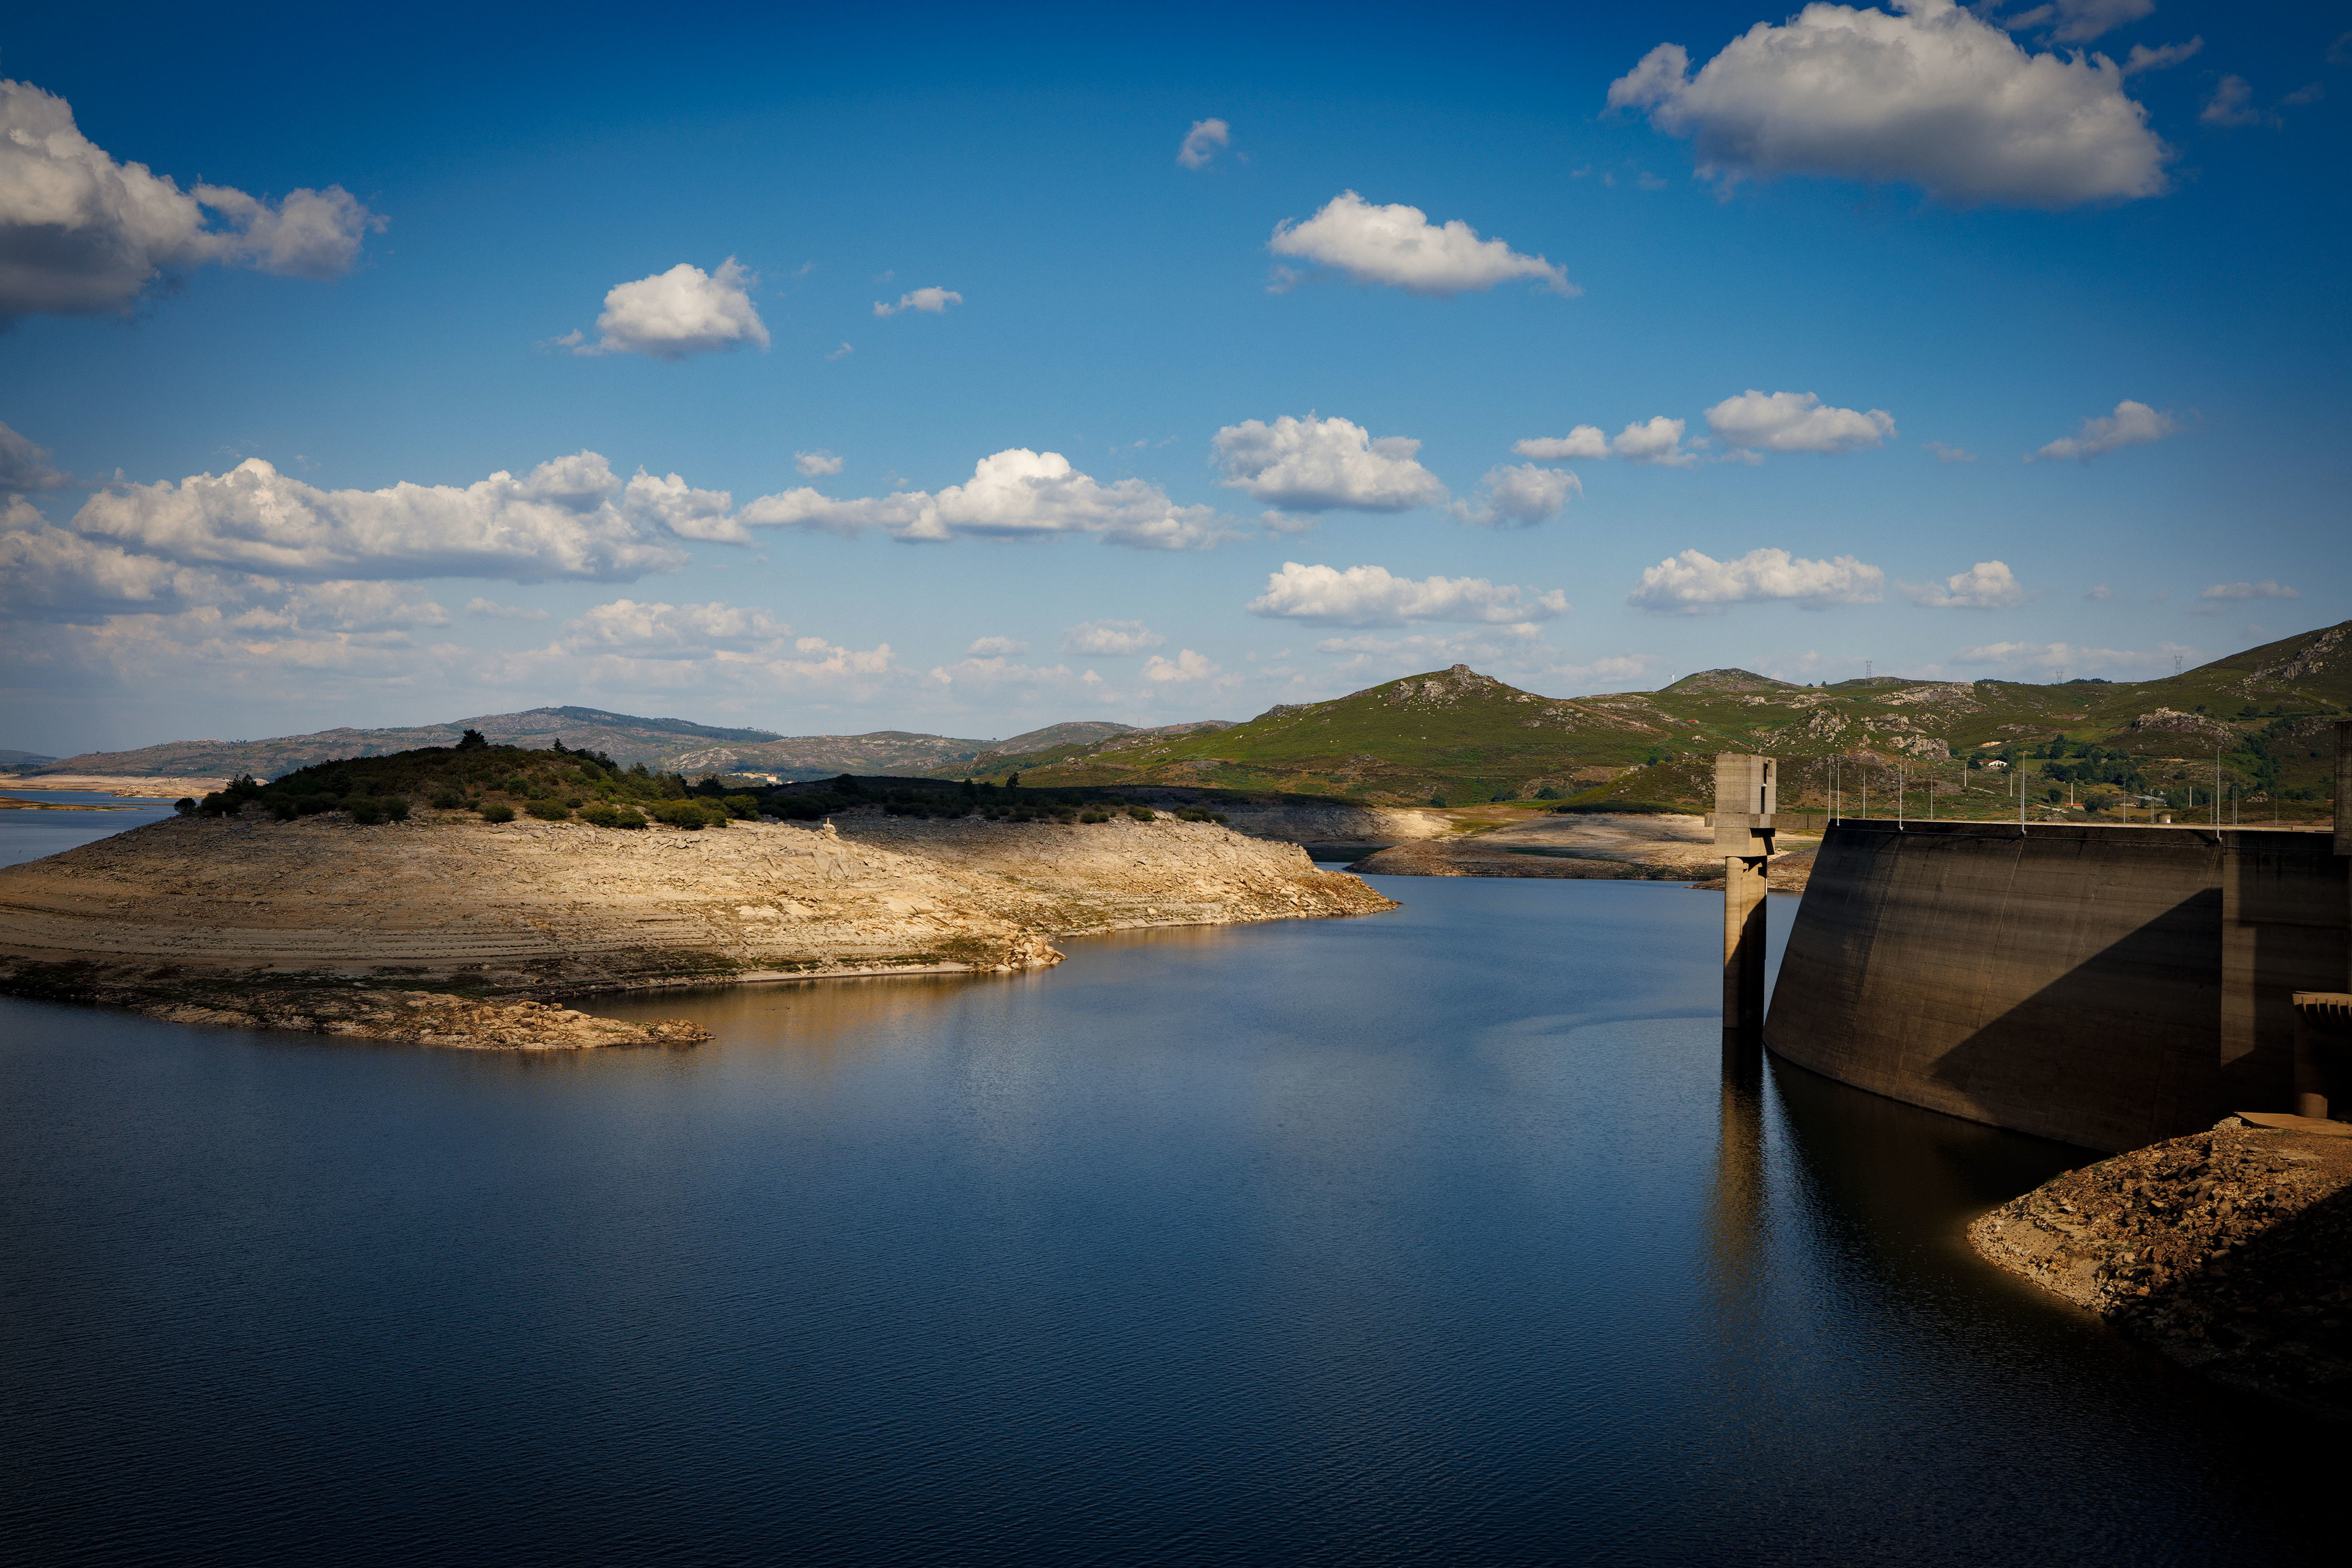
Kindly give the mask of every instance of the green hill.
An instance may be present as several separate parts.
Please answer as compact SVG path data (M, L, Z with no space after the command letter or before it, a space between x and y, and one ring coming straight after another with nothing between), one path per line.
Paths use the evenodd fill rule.
M1826 789L1832 759L1849 790L1883 769L1940 781L1961 814L1997 814L2018 770L2048 786L2172 796L2210 789L2218 754L2225 784L2242 792L2322 800L2329 793L2332 722L2352 707L2352 622L2254 648L2165 679L2134 683L1937 682L1890 675L1809 687L1737 670L1701 671L1657 690L1559 700L1519 690L1463 666L1406 677L1324 703L1280 706L1244 725L1198 734L1134 737L1029 760L1024 784L1181 785L1336 796L1373 802L1409 803L1441 798L1453 804L1546 795L1704 803L1715 753L1751 749L1784 758L1784 797L1794 802ZM2000 770L1969 767L1969 758L2009 764Z

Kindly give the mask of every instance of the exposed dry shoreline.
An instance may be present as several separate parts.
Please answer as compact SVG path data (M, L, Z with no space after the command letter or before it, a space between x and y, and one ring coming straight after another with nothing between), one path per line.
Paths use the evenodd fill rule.
M1391 844L1357 862L1347 869L1365 874L1676 881L1721 889L1722 862L1705 816L1677 813L1601 813L1558 815L1546 813L1485 831ZM1810 838L1773 857L1769 883L1775 891L1801 892L1810 875L1814 841Z
M2065 1175L1981 1217L1969 1228L1971 1242L1988 1260L2095 1313L2180 1364L2221 1382L2352 1421L2352 1136L2311 1130L2339 1125L2270 1116L2273 1129L2231 1117L2212 1130L2134 1150Z
M625 833L574 822L488 824L468 814L424 811L407 822L361 827L338 812L279 823L253 810L236 819L173 818L0 873L0 990L130 1006L160 1016L422 1041L510 1047L631 1043L515 1004L665 986L884 974L1008 972L1058 963L1053 936L1139 927L1366 914L1395 906L1354 877L1317 871L1300 848L1174 819L1069 824L888 817L865 809L814 830L769 821L695 831L662 827Z

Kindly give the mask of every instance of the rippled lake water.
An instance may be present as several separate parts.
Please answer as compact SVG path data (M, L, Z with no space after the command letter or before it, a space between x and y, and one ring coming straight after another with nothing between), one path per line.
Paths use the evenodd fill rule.
M1785 1067L1727 1086L1717 1050L1715 897L1668 884L1400 878L1391 915L1075 941L1055 972L970 981L899 980L667 995L599 1010L701 1019L718 1036L699 1050L514 1058L205 1030L24 1001L0 1008L0 1557L39 1563L1948 1563L2338 1561L2332 1498L2293 1479L2336 1434L2203 1385L1975 1260L1960 1234L1968 1217L2090 1155L1875 1099Z

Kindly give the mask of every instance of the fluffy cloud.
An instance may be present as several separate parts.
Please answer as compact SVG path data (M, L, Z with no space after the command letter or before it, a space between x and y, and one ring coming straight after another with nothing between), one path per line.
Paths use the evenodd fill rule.
M1458 219L1433 226L1421 209L1402 204L1375 206L1348 190L1304 222L1286 220L1276 226L1268 246L1275 254L1335 268L1360 283L1390 285L1418 295L1443 297L1487 288L1521 277L1538 279L1551 292L1570 298L1581 292L1559 267L1539 256L1517 254L1500 239L1480 240L1471 227ZM1276 290L1289 287L1298 276L1286 268L1277 268Z
M717 542L745 543L748 538L728 516L732 505L731 492L692 488L676 472L656 480L642 469L623 487L622 516L634 522L656 522L680 538Z
M2168 68L2197 55L2202 48L2202 37L2194 37L2186 44L2163 45L2153 48L2134 44L2121 68L2126 78L2147 70Z
M770 337L747 292L757 280L730 256L712 274L684 262L662 273L617 286L607 293L596 325L603 338L591 345L576 331L559 340L581 355L636 353L673 362L699 353L731 350L751 342L764 350L770 347Z
M1627 601L1639 608L1671 613L1718 612L1735 602L1790 601L1809 609L1879 601L1884 596L1885 575L1882 570L1846 555L1825 560L1798 559L1783 549L1758 549L1738 559L1720 562L1696 549L1687 549L1647 570Z
M1696 464L1697 455L1683 448L1682 442L1686 422L1660 415L1644 422L1629 423L1612 441L1596 425L1577 425L1562 438L1530 438L1515 442L1511 450L1517 455L1548 461L1614 457L1633 463L1683 467Z
M1978 455L1962 448L1938 441L1932 440L1923 444L1923 447L1934 455L1939 462L1944 464L1972 463L1979 460Z
M404 483L377 491L322 490L282 475L265 460L249 459L225 476L199 475L175 484L119 485L91 497L71 520L72 529L176 562L307 579L466 576L534 580L561 577L625 580L685 565L684 552L648 535L648 517L622 505L624 488L602 455L585 451L540 465L520 480L502 471L467 487Z
M1061 637L1062 653L1100 656L1123 656L1144 653L1163 645L1167 638L1151 631L1141 622L1108 620L1080 623L1066 629Z
M1815 2L1782 25L1758 23L1693 76L1684 47L1662 43L1608 90L1609 108L1645 110L1654 127L1694 141L1702 174L1725 183L1795 172L1916 184L1937 199L1961 205L1993 203L2054 208L2160 194L2171 150L2148 130L2147 108L2125 94L2123 70L2103 56L2031 54L2002 31L1948 0L1898 0L1896 13Z
M976 658L999 658L1025 655L1029 653L1029 646L1025 642L1001 636L990 636L975 640L967 650L967 656Z
M1287 513L1312 514L1337 509L1392 513L1446 500L1446 488L1414 458L1421 442L1405 437L1371 438L1367 430L1338 416L1319 420L1311 415L1303 421L1285 414L1269 424L1254 419L1218 430L1212 441L1224 485Z
M1148 660L1141 670L1142 679L1157 684L1202 682L1211 680L1220 674L1221 666L1192 650L1184 648L1174 660L1156 655Z
M2145 403L2124 399L2110 416L2086 418L2076 436L2056 439L2039 449L2028 461L2075 459L2084 462L2126 446L2152 443L2180 431L2184 427L2168 413L2160 413Z
M1861 411L1825 406L1814 393L1764 392L1752 389L1704 411L1710 430L1735 447L1755 452L1838 454L1880 444L1896 430L1893 418L1883 410Z
M803 476L811 478L840 475L845 465L843 458L826 450L819 449L814 451L795 452L794 456L795 468Z
M1528 465L1496 466L1487 472L1470 503L1455 503L1455 515L1463 521L1487 527L1528 526L1559 517L1570 494L1581 494L1580 481L1570 472Z
M876 318L887 318L908 310L926 313L944 314L949 304L963 304L963 297L958 292L935 287L927 287L904 293L894 306L877 300L872 308Z
M2198 602L2191 607L2192 612L2204 613L2216 612L2232 604L2258 599L2300 600L2299 591L2270 580L2258 582L2215 583L2200 594Z
M2229 127L2250 125L2261 122L2265 116L2252 106L2252 85L2244 78L2231 73L2221 77L2212 95L2198 116L2202 123Z
M2014 578L2007 564L1996 560L1975 563L1969 570L1950 576L1941 583L1900 583L1901 592L1915 604L1933 608L2000 609L2021 605L2030 597Z
M1230 144L1230 126L1222 119L1212 118L1194 121L1180 146L1176 161L1186 169L1197 169L1208 164L1217 150Z
M756 527L811 527L847 535L879 527L903 541L936 542L964 535L1012 538L1066 533L1091 533L1113 543L1152 549L1205 548L1229 534L1210 507L1177 507L1159 486L1133 477L1105 486L1073 467L1063 455L1015 447L980 460L970 482L937 492L903 491L884 497L834 499L804 486L749 503L738 516L739 524Z
M793 630L761 609L732 606L719 601L698 604L641 603L625 598L593 607L565 625L562 645L573 653L611 653L635 659L690 659L709 657L719 651L746 652L777 649Z
M199 184L187 191L138 162L120 163L79 133L67 100L25 82L0 79L0 321L32 313L86 314L123 313L163 273L208 264L247 267L277 274L327 279L350 270L365 234L385 224L340 186L296 189L275 204L232 187Z
M1996 668L2013 674L2033 674L2046 678L2063 670L2077 676L2092 670L2124 670L2150 673L2168 668L2175 655L2193 662L2200 657L2198 650L2166 641L2157 650L2145 652L2091 647L2063 643L2041 643L2001 642L1956 650L1950 662L1963 666Z
M260 634L379 632L394 628L447 625L450 616L429 595L406 584L348 580L290 583L267 575L177 563L39 523L37 517L30 526L0 532L0 608L10 619L84 625L118 617L205 617L217 631Z
M244 575L184 566L48 526L27 507L22 520L12 514L8 529L0 532L0 602L11 616L37 620L86 620L114 613L176 612L192 607L242 603L246 596Z
M1422 580L1396 577L1376 565L1360 565L1342 570L1327 566L1286 562L1280 571L1269 575L1266 591L1244 608L1255 615L1342 625L1370 626L1435 621L1496 624L1522 623L1565 615L1570 609L1561 590L1539 593L1516 586L1495 584L1484 579L1432 577Z
M1998 21L2000 26L2011 30L2046 26L2052 38L2060 42L2087 42L2116 27L2151 15L2155 8L2154 0L2057 0Z
M49 464L50 454L5 424L0 423L0 497L61 488L68 482L68 476Z

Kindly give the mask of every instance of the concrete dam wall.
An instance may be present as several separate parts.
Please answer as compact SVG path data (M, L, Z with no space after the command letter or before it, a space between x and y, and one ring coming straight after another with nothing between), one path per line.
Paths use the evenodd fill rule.
M2112 1152L2204 1129L2232 1110L2286 1110L2293 1097L2294 992L2343 989L2347 975L2347 864L2326 834L2260 830L1868 821L1841 822L1828 831L1785 951L1763 1037L1766 1048L1794 1062L1861 1088L1939 1111Z

